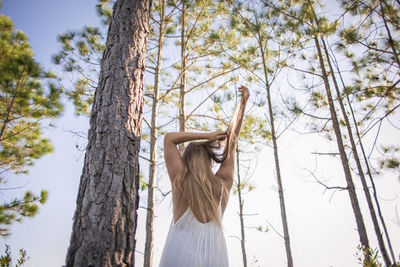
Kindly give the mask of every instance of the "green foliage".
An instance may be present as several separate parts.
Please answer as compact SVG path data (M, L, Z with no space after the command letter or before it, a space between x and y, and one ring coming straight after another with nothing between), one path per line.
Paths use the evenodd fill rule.
M62 88L56 85L57 80L53 73L43 71L39 64L35 62L26 35L20 31L14 32L12 21L7 16L0 16L0 56L2 59L0 62L0 117L1 121L0 132L0 169L4 171L19 173L26 173L24 166L28 166L33 164L33 160L37 159L46 154L51 153L53 149L48 139L43 137L41 133L42 126L39 122L46 118L54 118L60 115L63 109L60 99ZM48 84L46 89L43 84L45 80Z
M98 0L98 4L96 5L96 9L97 13L101 19L101 21L103 24L104 25L109 25L110 22L112 17L112 6L114 2L115 1L109 0Z
M357 29L353 26L352 26L348 28L343 30L340 34L342 39L343 40L348 44L352 44L356 43L359 38L357 31Z
M63 108L60 99L63 89L59 85L59 80L53 73L44 71L35 60L26 35L20 31L14 31L14 27L10 18L0 15L0 119L0 183L6 183L5 178L7 174L19 174L28 172L27 167L33 165L34 160L52 152L53 148L49 140L42 135L42 128L46 126L43 120L56 118L61 115ZM14 221L20 221L24 217L33 217L38 211L38 202L44 204L47 198L47 192L43 190L40 196L36 196L27 191L24 198L0 205L0 235L4 236L8 235L8 226Z
M384 266L378 261L378 249L364 248L360 245L358 245L356 255L359 263L362 264L363 267L380 267Z
M8 227L14 222L21 222L24 217L29 217L31 218L38 213L39 208L38 204L44 205L48 198L48 192L43 189L39 197L35 195L29 191L25 192L25 195L23 199L14 199L13 201L0 205L0 235L4 237L9 235Z
M140 191L144 191L148 189L149 186L147 182L144 178L142 172L140 172L139 175L139 179Z
M63 80L67 89L65 92L66 96L73 102L76 115L88 115L94 100L94 93L97 86L100 64L103 52L105 48L105 39L107 27L111 21L113 0L99 0L96 6L96 10L103 27L84 26L82 30L76 31L69 31L58 35L57 40L61 46L59 52L52 57L53 63L61 66L64 72L65 76Z
M80 31L70 31L59 35L57 39L61 46L60 51L52 57L54 63L61 66L66 76L65 82L71 82L70 86L66 85L65 87L68 88L65 93L73 102L75 107L75 111L77 115L89 114L94 98L94 92L97 86L98 77L101 58L105 48L104 33L97 27L86 26Z
M10 247L10 246L6 244L5 253L5 254L0 256L0 267L11 267L13 263ZM17 267L21 266L29 260L29 256L28 258L26 251L24 249L20 249L19 252L19 258L17 259L17 263L14 265Z
M400 165L399 156L400 148L397 146L390 145L392 146L381 146L380 148L383 154L383 157L379 160L379 164L381 169L398 170L400 169Z

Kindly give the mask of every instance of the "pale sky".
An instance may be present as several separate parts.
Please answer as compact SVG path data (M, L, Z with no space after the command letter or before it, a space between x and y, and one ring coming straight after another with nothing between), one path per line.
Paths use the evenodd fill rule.
M312 152L337 152L335 142L328 143L325 138L312 135L300 135L289 130L278 140L282 177L285 190L286 204L294 265L301 267L351 267L360 266L355 255L359 238L347 191L325 191L323 187L315 182L305 169L314 170L317 159L318 165L317 174L331 186L340 185L345 186L345 181L339 160L328 157L311 155ZM28 175L17 176L6 186L27 185L21 189L10 191L0 191L0 200L22 195L28 189L38 194L42 188L50 192L48 201L40 210L39 214L32 219L25 218L22 223L12 224L10 237L1 241L0 249L4 252L4 243L11 245L14 256L20 248L25 248L30 259L25 266L40 267L63 266L70 237L78 187L83 164L84 155L75 148L76 139L68 130L87 132L89 120L73 116L73 108L70 102L65 99L66 107L63 116L55 121L56 128L45 131L55 149L54 153L46 156L35 162ZM244 211L251 216L246 216L246 247L249 266L274 267L282 267L286 265L284 241L272 228L282 233L278 193L272 188L276 186L272 148L265 147L251 163L255 170L250 181L257 186L253 192L245 194ZM28 36L37 61L47 68L57 69L51 64L51 55L57 52L56 35L71 29L79 29L85 25L97 25L98 21L95 11L96 0L77 1L45 0L28 1L18 0L4 0L1 13L11 17L16 28L25 32ZM400 184L398 173L389 172L379 176L375 180L386 222L396 256L400 254L400 226L396 218L396 207L400 213L399 201ZM239 239L240 233L237 195L232 194L223 221L231 267L243 266ZM157 267L172 217L171 199L166 197L161 203L161 197L157 195L154 253L154 266ZM356 184L358 196L367 228L371 247L376 248L377 244L364 195L357 177L353 175ZM142 266L145 237L145 209L139 209L139 222L136 235L137 241L136 266ZM390 143L399 140L399 132L384 124L382 130L381 140ZM166 172L159 170L158 175L159 182L165 189L169 186ZM259 225L268 226L269 232L261 233L251 228ZM147 194L142 192L140 205L145 206L147 201ZM371 133L365 140L371 141L375 133ZM398 115L395 120L398 124L400 120Z

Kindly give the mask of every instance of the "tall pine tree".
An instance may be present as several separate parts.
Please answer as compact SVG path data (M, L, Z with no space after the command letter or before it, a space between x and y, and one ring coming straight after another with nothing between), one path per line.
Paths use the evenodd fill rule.
M135 238L137 219L139 176L138 154L140 145L144 86L145 61L147 46L147 36L149 32L149 17L151 1L147 0L139 1L118 0L114 5L112 18L109 27L106 48L103 54L98 86L95 93L93 107L91 113L87 147L78 195L71 239L66 261L67 266L132 266L134 262Z

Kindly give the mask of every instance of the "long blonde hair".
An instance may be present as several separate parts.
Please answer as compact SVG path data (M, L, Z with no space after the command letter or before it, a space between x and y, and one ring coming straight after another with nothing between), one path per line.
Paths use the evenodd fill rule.
M215 193L215 188L222 187L221 198L224 191L227 192L220 178L216 177L212 171L213 161L220 163L226 158L226 153L218 154L217 150L221 148L221 141L204 141L202 142L191 142L186 148L183 154L183 167L174 179L173 186L177 193L187 201L190 208L194 215L200 222L205 223L214 220L219 225L221 225L221 219L218 212L218 205L215 201L216 191Z
M221 226L221 219L218 212L218 205L214 200L216 193L214 188L222 187L221 197L228 194L228 190L223 185L222 180L214 175L212 168L213 162L221 163L227 159L230 155L231 146L236 144L237 138L235 135L235 131L238 121L239 107L237 104L226 132L226 142L222 155L216 152L221 149L221 140L197 142L191 142L186 148L183 154L183 166L175 178L172 186L180 196L187 200L189 206L195 217L201 222L205 223L212 220L216 221L219 226Z

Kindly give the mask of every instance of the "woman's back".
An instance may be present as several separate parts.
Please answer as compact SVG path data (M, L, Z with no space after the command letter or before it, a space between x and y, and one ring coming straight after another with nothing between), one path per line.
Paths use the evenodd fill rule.
M225 267L229 266L227 251L225 240L222 227L214 221L203 223L199 222L193 214L189 206L184 214L174 223L174 219L172 219L170 227L166 241L161 258L159 267L186 267L190 266L195 267ZM221 195L218 210L221 220L223 216L222 207L222 193Z
M210 133L195 133L183 132L167 133L164 137L164 157L169 177L171 181L174 209L174 216L176 220L172 220L160 263L160 267L229 267L226 244L222 228L223 207L228 201L230 189L232 188L235 162L235 152L249 93L246 87L242 86L237 89L242 93L240 105L235 108L234 114L226 131L217 131ZM207 141L189 143L182 155L176 146L185 142L207 139ZM223 154L219 155L215 150L220 149L220 142L226 139L226 144ZM214 174L211 167L214 162L220 163L218 171ZM217 196L218 190L222 187L221 194ZM220 200L225 196L224 202Z

